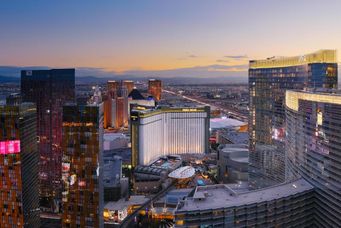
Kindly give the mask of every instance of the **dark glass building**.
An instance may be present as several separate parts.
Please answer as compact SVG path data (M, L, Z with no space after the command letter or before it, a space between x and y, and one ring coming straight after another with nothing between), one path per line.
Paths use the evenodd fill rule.
M286 152L287 156L286 177L288 181L301 177L315 187L316 196L315 211L315 219L316 227L339 227L341 223L341 95L340 91L322 90L309 90L307 91L287 91L286 96L286 130L287 134L286 141Z
M0 227L40 227L39 190L38 168L39 154L37 149L36 130L36 107L32 104L24 103L19 105L10 105L0 106L0 196Z
M38 149L40 154L39 171L41 202L41 206L50 209L51 211L58 212L61 198L61 162L62 154L61 150L62 130L62 108L65 102L74 101L75 97L75 69L52 69L50 70L25 70L21 72L21 86L22 100L25 102L32 102L36 104L37 110L37 123Z
M249 132L250 136L250 174L249 183L252 188L260 188L283 182L285 178L285 153L284 149L285 129L285 110L284 106L285 92L288 89L302 89L307 87L314 88L337 88L337 68L336 51L332 50L322 50L317 52L305 55L292 57L274 57L263 60L252 60L249 64L249 80L250 102Z
M63 141L62 145L63 153L62 171L63 189L63 206L62 227L103 227L103 174L103 159L102 155L103 147L103 104L98 105L89 105L85 106L73 105L65 105L63 111Z

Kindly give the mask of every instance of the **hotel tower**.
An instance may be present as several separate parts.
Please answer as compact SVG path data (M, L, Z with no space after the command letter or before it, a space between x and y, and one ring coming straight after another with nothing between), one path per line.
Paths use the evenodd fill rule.
M273 57L262 60L250 60L249 67L250 114L249 119L250 151L250 164L249 168L250 176L249 183L252 188L260 188L283 182L285 178L285 157L284 142L286 133L285 128L285 93L287 89L320 88L336 88L338 75L336 54L336 50L323 50L313 53L301 56L287 57Z

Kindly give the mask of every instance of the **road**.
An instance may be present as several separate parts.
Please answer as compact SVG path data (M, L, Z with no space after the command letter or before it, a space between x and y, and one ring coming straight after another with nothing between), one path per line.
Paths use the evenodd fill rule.
M163 89L163 93L164 92L178 96L184 99L189 100L193 102L195 102L203 105L210 106L212 110L214 110L218 109L231 116L235 119L239 120L243 122L248 122L248 117L229 109L224 108L224 107L212 105L201 100L186 96L182 95L172 91Z
M126 217L120 225L121 228L123 228L132 227L130 226L133 221L133 220L137 215L138 217L139 212L144 209L149 205L156 201L160 198L164 196L167 192L174 188L174 182L171 184L166 188L159 192L149 200L143 204L136 210L131 214Z

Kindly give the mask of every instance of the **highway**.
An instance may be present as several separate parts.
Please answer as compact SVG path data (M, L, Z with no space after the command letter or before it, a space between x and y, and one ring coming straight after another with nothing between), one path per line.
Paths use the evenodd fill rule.
M220 110L236 119L247 123L248 121L248 117L229 109L227 109L223 107L212 105L210 104L194 98L182 95L172 91L163 89L162 91L167 93L175 95L187 100L198 103L199 104L209 106L211 107L211 110Z

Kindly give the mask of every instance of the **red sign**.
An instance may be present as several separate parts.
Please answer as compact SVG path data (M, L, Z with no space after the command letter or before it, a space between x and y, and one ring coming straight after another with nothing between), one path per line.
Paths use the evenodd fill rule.
M10 154L15 154L20 153L20 140L11 140L7 141L1 141L0 144L0 154L5 154L3 155Z

